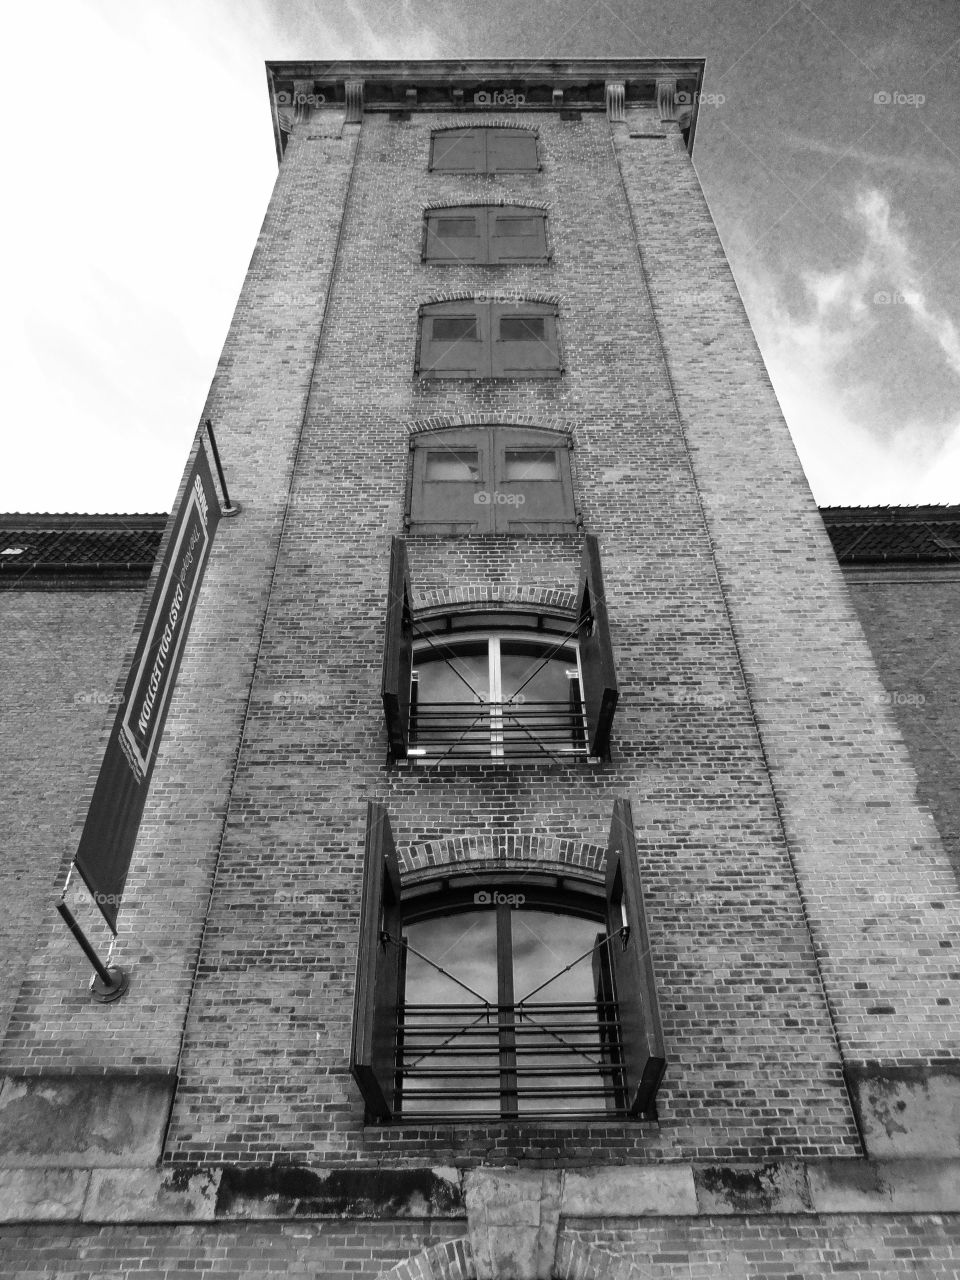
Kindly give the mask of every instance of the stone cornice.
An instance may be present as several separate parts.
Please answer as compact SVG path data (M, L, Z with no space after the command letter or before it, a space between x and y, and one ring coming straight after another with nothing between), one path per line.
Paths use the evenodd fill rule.
M684 100L698 103L704 72L704 59L507 59L419 60L270 61L266 65L271 109L279 157L283 148L283 135L318 111L334 110L344 114L347 123L359 123L364 113L388 111L468 112L472 122L490 113L573 110L611 113L611 90L615 98L611 120L623 119L623 110L642 105L664 111L664 85L688 95ZM689 124L688 145L692 148L696 119L695 104Z

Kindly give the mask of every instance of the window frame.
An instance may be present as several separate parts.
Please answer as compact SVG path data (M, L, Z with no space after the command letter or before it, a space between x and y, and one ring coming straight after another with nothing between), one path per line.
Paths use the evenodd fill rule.
M581 760L586 757L587 725L578 639L567 630L480 628L458 631L438 641L427 637L414 641L407 757L412 764L503 764L528 763L542 757ZM477 727L475 754L442 749L443 744L423 742L418 724L422 707L418 694L423 661L436 652L455 658L458 650L477 649L486 646L487 691L490 710L483 724ZM533 650L530 656L533 670L539 661L557 660L565 666L570 720L570 745L549 738L538 753L530 750L528 755L510 751L505 735L510 732L510 718L516 719L523 731L523 713L509 712L510 700L503 697L503 673L504 643ZM537 737L537 727L553 733L544 704L531 714L535 726L524 730L531 738ZM465 699L460 705L468 710L476 704ZM480 712L472 718L466 709L464 719L479 720ZM565 655L571 649L575 669ZM489 748L485 753L481 748L484 740ZM453 733L459 726L454 722Z
M507 424L474 424L415 434L410 439L410 464L407 476L404 526L410 535L473 536L507 536L522 537L569 534L583 526L574 483L572 434L533 427L519 427ZM555 452L559 464L556 480L506 479L507 453L539 449L542 453ZM430 480L429 472L430 455L443 449L478 453L478 477L474 480ZM464 503L455 490L442 494L436 486L473 484L473 503ZM478 503L477 494L484 494L491 500Z
M491 608L484 613L503 616L512 612L557 618L577 642L583 704L587 725L586 759L609 759L611 731L619 693L607 612L599 550L595 535L584 536L576 611L572 617L558 610L546 610L534 605L516 610ZM390 757L395 761L407 761L410 743L410 698L415 630L424 636L430 617L415 618L411 608L412 592L404 538L392 537L387 591L381 689ZM441 615L454 617L464 612L451 608L441 611Z
M605 932L597 936L594 953L594 990L598 1005L612 999L616 1007L616 1032L600 1031L602 1061L614 1068L617 1097L605 1109L570 1115L571 1123L594 1123L606 1114L621 1120L657 1120L656 1099L667 1065L656 980L629 799L617 798L614 804L602 884L572 867L562 870L531 867L497 869L494 888L503 893L515 884L534 908L570 914L599 923ZM350 1069L364 1102L367 1123L430 1123L426 1116L408 1117L402 1107L402 1027L406 1003L404 925L468 909L487 880L466 866L451 865L403 883L388 814L383 804L368 801L364 852ZM500 1125L506 1119L534 1123L546 1117L533 1113L503 1114L483 1115L480 1122ZM477 1123L476 1115L444 1114L437 1124ZM485 902L499 912L504 904ZM551 1114L551 1119L563 1118L563 1111Z
M538 207L518 204L474 204L428 208L424 211L421 247L421 262L431 266L471 266L550 265L553 255L548 229L548 211ZM431 245L439 239L438 233L431 228L443 218L462 217L468 215L474 218L478 226L479 253L475 258L466 258L431 254ZM542 252L521 254L510 256L494 256L494 241L510 238L494 235L497 219L515 219L536 217L539 223L538 237L542 243Z
M422 303L419 307L414 373L420 380L477 380L510 379L523 380L560 379L565 371L557 304L532 299L507 302L470 297ZM551 363L509 367L506 360L520 358L527 343L519 340L505 340L497 337L502 318L543 318L547 337L541 345L550 353ZM479 335L478 339L462 339L453 347L443 347L427 328L433 321L443 318L474 318ZM477 342L476 348L463 348L462 342ZM436 363L449 358L450 364ZM460 365L452 362L462 356Z
M491 175L541 172L543 167L539 134L536 130L525 126L487 124L436 128L431 133L427 172L447 174L478 174ZM468 136L481 136L483 143L483 167L473 168L450 168L438 166L436 162L436 142L445 135ZM490 160L489 138L494 134L502 136L508 134L532 138L534 146L535 165L521 168L509 168L491 167Z

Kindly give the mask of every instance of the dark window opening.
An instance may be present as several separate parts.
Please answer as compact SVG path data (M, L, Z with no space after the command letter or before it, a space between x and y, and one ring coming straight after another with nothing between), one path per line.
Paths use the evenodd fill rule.
M541 316L503 316L500 321L499 340L504 341L535 341L543 343L547 338L545 323L545 318Z

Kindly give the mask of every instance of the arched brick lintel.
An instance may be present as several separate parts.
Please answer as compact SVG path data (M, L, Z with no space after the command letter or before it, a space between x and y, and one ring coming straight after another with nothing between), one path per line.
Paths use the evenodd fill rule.
M521 294L516 290L508 292L503 289L493 288L487 291L479 290L460 290L437 294L425 300L420 305L421 314L425 307L435 304L454 301L468 301L485 302L502 298L513 304L525 303L539 303L560 308L561 300L558 295L535 292Z
M398 848L401 872L405 874L463 866L486 872L497 869L520 873L547 869L571 875L579 874L590 880L597 880L605 871L606 847L595 843L546 835L485 831L415 843Z
M447 123L438 124L432 130L432 134L458 129L474 129L480 127L512 128L539 136L539 128L530 124L522 123L514 118L489 116L485 115L464 120L460 119Z
M540 199L530 198L520 193L501 193L497 195L489 194L479 187L475 198L470 198L468 194L462 194L456 197L437 198L421 205L424 214L432 210L471 207L478 205L502 207L531 208L543 212L551 212L552 205Z
M439 416L407 423L410 435L453 428L489 425L502 425L533 428L568 435L573 435L577 427L551 420L539 419L529 415L514 413L503 412L483 414Z
M576 607L575 591L548 587L506 583L500 584L475 583L458 585L453 587L429 587L422 590L414 589L413 603L414 611L419 615L449 611L455 608L459 611L472 610L481 613L493 605L521 610L533 606L570 614L572 620Z
M477 1273L469 1240L463 1239L446 1242L426 1249L379 1274L378 1280L476 1280Z
M578 1238L560 1233L555 1264L538 1276L535 1280L628 1280L641 1280L634 1263L626 1264L611 1253L582 1243ZM477 1280L478 1270L470 1240L465 1238L430 1247L380 1273L379 1280Z

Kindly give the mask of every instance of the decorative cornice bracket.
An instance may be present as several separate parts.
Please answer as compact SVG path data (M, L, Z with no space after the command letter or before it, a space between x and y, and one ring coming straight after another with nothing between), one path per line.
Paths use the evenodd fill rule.
M656 98L659 115L661 122L672 122L676 120L676 104L677 84L676 79L656 79Z
M364 102L364 80L346 80L344 84L346 111L345 124L360 124L363 116Z
M612 123L620 123L625 122L625 85L623 81L607 81L605 85L606 105L608 119Z

